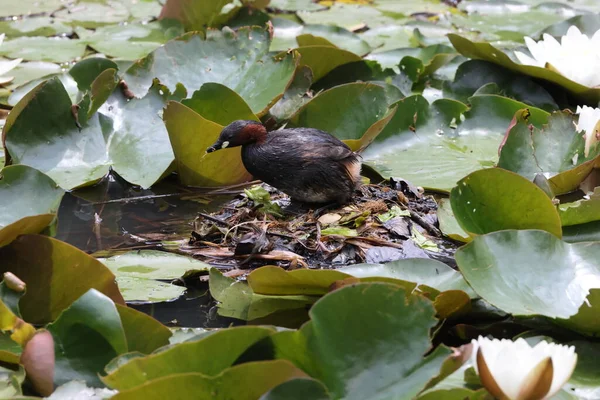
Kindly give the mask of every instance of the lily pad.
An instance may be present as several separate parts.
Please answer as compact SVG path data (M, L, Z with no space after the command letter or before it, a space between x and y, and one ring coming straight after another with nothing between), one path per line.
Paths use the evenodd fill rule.
M136 388L125 391L121 391L115 396L111 398L115 400L123 400L155 397L160 398L187 398L191 393L199 398L209 398L217 400L226 400L230 399L243 400L254 400L271 389L288 380L306 376L303 372L290 363L282 360L268 361L249 362L229 368L219 375L214 377L210 377L200 373L173 374L161 379L157 379Z
M167 375L189 373L201 373L207 376L214 376L220 374L235 363L238 358L253 344L273 333L272 329L265 327L252 327L248 326L223 330L204 337L199 340L189 341L177 344L149 356L135 358L116 369L102 379L109 386L122 391L137 387Z
M51 178L33 168L22 165L4 167L0 172L1 179L0 184L0 247L6 245L20 234L38 233L48 225L54 218L64 193ZM29 193L29 196L24 196L23 193ZM27 222L22 219L28 217Z
M96 78L103 72L108 69L118 70L118 65L113 61L106 58L98 57L91 57L83 60L74 65L69 71L69 73L75 80L80 91L84 91L89 89Z
M591 195L587 198L568 203L564 203L559 205L558 209L561 220L563 226L568 226L587 223L600 220L600 188L596 187Z
M259 400L303 400L307 399L316 400L327 400L331 399L325 386L320 381L307 378L296 378L285 382L275 387L268 392L261 396Z
M516 111L526 107L524 104L504 97L493 95L475 96L470 99L471 107L468 111L465 104L449 99L441 99L434 101L431 105L420 95L414 95L396 102L397 110L394 117L363 155L364 161L385 176L400 176L417 185L440 191L449 191L457 181L472 172L484 168L493 166L498 160L498 148L508 125ZM546 122L548 114L542 110L530 108L532 124L541 124Z
M596 261L600 255L600 249L592 243L567 244L548 232L533 230L506 230L475 237L473 241L458 250L455 257L461 272L474 290L484 299L493 305L509 313L516 315L542 315L553 318L568 318L577 314L587 297L589 290L593 288L600 288L600 270Z
M177 279L199 271L206 271L210 266L202 262L189 257L160 251L150 250L144 250L140 251L133 251L109 258L101 259L97 259L106 266L117 276L124 276L151 279Z
M361 38L356 34L338 26L324 25L304 25L301 34L297 33L295 39L300 47L304 47L314 45L330 45L353 53L362 56L367 54L371 51L371 47Z
M114 303L107 297L98 291L91 289L71 304L48 328L54 340L55 352L56 357L53 378L55 385L60 385L74 379L83 380L88 384L96 387L103 386L98 376L103 370L105 365L113 358L128 351L128 343L119 314Z
M117 276L116 281L124 300L133 304L142 304L172 301L182 296L186 290L185 286L180 286L165 282L161 282L156 280L137 277L125 276Z
M211 82L220 83L235 91L247 102L254 113L262 115L282 96L288 84L292 79L296 65L293 55L287 55L278 62L268 54L269 44L269 33L262 28L240 28L236 33L226 28L222 31L208 30L206 37L199 33L190 33L168 42L145 58L138 61L126 71L124 78L132 92L138 97L144 96L156 78L172 92L175 91L177 83L181 83L190 93L199 89L204 83ZM172 68L174 61L178 66L177 70Z
M72 33L72 27L58 21L54 17L41 16L30 18L25 18L0 22L0 31L10 37L27 36L50 36L67 35Z
M552 70L540 67L523 65L515 63L511 58L502 51L485 42L474 42L455 34L450 34L449 38L455 48L463 55L470 58L485 60L499 65L511 71L519 73L535 78L539 78L558 85L564 88L583 101L595 105L600 101L600 89L596 88L590 88L575 82Z
M526 76L509 72L504 68L491 62L480 60L470 60L461 64L458 68L453 82L444 82L444 86L443 90L445 98L452 98L462 102L467 103L469 98L485 85L491 84L495 84L497 89L496 93L544 110L550 112L559 108L552 96L543 87Z
M62 187L68 189L96 181L106 174L109 168L101 124L96 114L86 122L86 110L79 110L80 120L83 127L81 131L77 128L72 112L70 98L58 78L54 78L39 85L25 96L15 107L4 130L6 147L12 158L13 163L25 164L38 169L52 178Z
M439 201L438 204L437 214L439 222L440 230L447 236L454 240L461 242L470 242L472 239L462 228L454 215L449 199L444 198Z
M129 102L120 91L115 91L96 114L87 117L89 106L85 97L77 112L81 130L77 127L70 99L61 83L56 77L39 85L21 101L11 115L12 120L5 129L6 147L14 162L32 166L47 174L62 187L68 189L94 183L105 175L111 166L126 180L146 188L158 180L172 162L173 155L169 145L167 133L158 113L164 104L164 98L158 93L159 89L151 91L144 99Z
M590 149L590 153L585 157L585 140L582 133L577 132L574 123L572 114L567 112L557 112L550 115L547 124L540 129L529 125L528 115L526 111L516 113L507 133L505 142L501 148L498 166L517 173L528 179L533 179L536 174L542 174L548 179L552 193L559 195L575 190L579 185L591 172L600 153L600 146L596 146Z
M311 45L313 46L300 47L295 50L300 54L300 65L310 67L313 73L313 81L316 82L337 67L348 63L360 61L361 57L348 51L325 45Z
M252 271L247 278L249 285L255 293L266 295L325 295L329 290L331 285L336 281L345 279L351 276L351 275L335 270L318 270L300 269L292 271L286 271L279 267L271 266L265 266Z
M365 147L372 142L385 127L394 114L388 114L388 101L385 89L381 86L370 83L353 83L335 87L319 94L301 108L290 118L290 125L315 128L328 132L339 139L349 141L354 144L353 148ZM376 124L376 132L368 132Z
M360 264L343 267L337 270L358 278L373 278L377 277L390 278L416 283L418 289L427 292L433 291L437 293L450 290L460 290L472 295L474 298L474 294L471 289L460 274L442 262L430 259L412 258L394 261L384 264Z
M391 284L371 283L343 287L325 296L310 309L311 320L298 331L281 332L272 336L277 358L287 359L302 367L309 375L322 381L334 398L355 399L371 398L375 392L382 398L411 399L422 390L429 379L438 372L442 363L450 352L442 346L426 357L422 356L429 347L428 330L436 324L433 307L429 301L418 296L407 296L405 290ZM409 324L412 329L405 329Z
M277 296L269 295L263 295L254 293L247 283L238 281L224 276L214 268L210 270L210 276L209 285L211 296L220 302L218 311L220 315L239 319L249 321L255 320L275 313L284 310L292 310L303 309L311 305L320 298L318 296L300 295L281 295Z
M38 0L23 0L25 1L12 2L4 4L0 11L0 16L2 17L15 16L48 12L57 10L64 5L61 0L49 0L40 3Z
M67 307L90 289L94 288L103 293L119 304L125 304L116 284L114 275L96 259L70 245L50 237L39 235L23 235L13 241L10 245L0 248L0 268L2 272L11 271L26 283L28 290L20 302L20 309L24 319L32 323L42 323L53 321ZM54 294L61 293L60 297Z
M535 184L515 173L498 168L493 168L474 172L458 182L456 187L451 190L450 200L454 214L461 227L472 236L508 229L538 229L547 231L560 238L562 234L560 218L552 200Z
M181 182L187 185L198 186L215 186L226 185L244 182L251 178L242 163L240 147L225 149L213 153L207 154L205 150L215 142L223 128L220 124L207 119L188 107L178 102L169 101L163 115L164 120L175 156L176 165ZM257 119L239 96L229 89L223 86L217 87L209 85L206 89L207 94L216 91L228 99L227 108L219 108L223 103L220 97L206 97L202 94L202 101L198 98L192 98L188 103L216 119L229 118L230 122L237 119ZM220 110L230 110L227 116L214 114ZM226 170L222 165L227 165Z
M112 1L108 2L89 0L81 0L76 3L66 4L64 8L58 11L53 14L59 21L63 21L70 24L90 28L95 28L103 25L121 23L127 21L130 16L128 9L119 1Z
M208 26L214 26L221 21L220 15L224 6L232 2L232 0L216 0L208 2L202 2L182 0L166 0L159 17L161 19L169 18L179 20L184 26L186 31L197 31L205 29Z
M57 38L35 37L20 37L14 39L5 41L0 48L0 55L6 56L12 58L22 58L29 61L69 62L74 60L83 56L85 50L86 44L79 40L75 39Z

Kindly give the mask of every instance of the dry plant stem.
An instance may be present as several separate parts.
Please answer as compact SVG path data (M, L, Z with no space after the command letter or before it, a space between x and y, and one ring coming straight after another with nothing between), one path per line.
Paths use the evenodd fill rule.
M441 231L437 228L425 220L424 219L421 215L414 211L410 210L409 209L411 219L417 223L422 227L428 232L433 235L437 237L441 237L442 235Z

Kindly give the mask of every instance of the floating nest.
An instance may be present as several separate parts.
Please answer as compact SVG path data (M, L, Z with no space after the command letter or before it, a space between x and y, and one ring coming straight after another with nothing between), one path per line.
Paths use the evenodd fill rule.
M436 200L430 195L424 195L422 190L403 180L391 179L381 184L364 184L357 190L351 204L339 208L319 209L309 208L305 205L292 203L286 195L265 184L254 186L227 203L217 212L209 214L200 214L194 222L194 228L190 240L179 249L216 267L241 270L267 265L277 265L288 269L301 268L333 268L360 263L383 263L405 258L433 258L454 266L453 255L457 245L444 237L438 228Z

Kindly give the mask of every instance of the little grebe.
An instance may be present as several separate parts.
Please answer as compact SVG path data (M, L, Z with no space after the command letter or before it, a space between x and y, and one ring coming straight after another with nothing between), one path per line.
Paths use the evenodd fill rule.
M359 155L354 152L344 143L326 132L311 128L301 128L283 129L267 133L266 129L259 121L237 120L225 127L216 142L206 150L208 153L231 147L242 146L242 160L245 167L253 176L289 195L294 200L309 203L332 203L345 204L350 200L360 178L361 164Z

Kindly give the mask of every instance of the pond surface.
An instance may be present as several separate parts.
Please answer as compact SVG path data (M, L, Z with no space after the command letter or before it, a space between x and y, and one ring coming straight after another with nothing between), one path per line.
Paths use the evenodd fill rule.
M165 179L150 190L137 188L125 182L117 176L111 174L97 185L68 193L63 197L58 214L58 223L56 227L56 238L68 243L88 253L98 257L108 257L119 253L137 249L172 250L176 249L181 241L189 238L193 223L198 212L209 213L219 209L222 204L231 199L232 195L207 195L179 186L174 178ZM172 326L201 327L224 327L241 322L217 315L214 301L210 297L207 284L194 279L186 282L188 289L179 299L170 302L148 303L129 303L130 306L151 315L163 323Z

